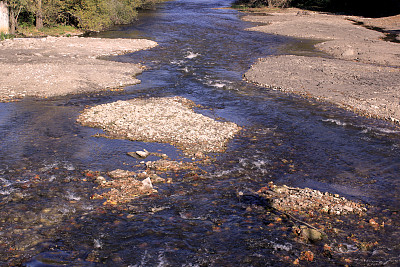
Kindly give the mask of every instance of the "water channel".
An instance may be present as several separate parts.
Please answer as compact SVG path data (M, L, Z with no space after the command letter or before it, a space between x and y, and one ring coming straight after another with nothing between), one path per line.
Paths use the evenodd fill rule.
M351 264L356 265L383 265L394 266L400 262L399 238L400 130L389 123L364 118L330 105L307 100L244 82L241 75L260 57L284 53L293 53L314 56L325 56L312 49L313 42L244 30L254 24L241 21L238 11L222 8L230 6L230 1L178 0L159 4L154 10L144 11L133 25L120 26L94 36L106 38L146 38L158 42L159 46L150 50L109 58L121 62L143 63L149 69L138 76L142 84L128 87L125 91L63 97L45 100L27 99L13 103L0 103L0 265L53 266L288 266L305 250L314 251L314 263L325 265ZM85 177L86 170L104 172L116 169L138 170L139 161L128 156L126 152L145 148L150 151L161 151L176 159L183 159L182 154L172 146L165 144L135 142L92 137L100 130L79 126L75 120L84 107L137 97L176 96L186 97L207 108L197 110L208 116L235 122L245 129L230 143L227 152L216 156L212 164L204 167L201 176L191 176L186 173L172 174L173 183L157 185L158 194L140 198L123 207L107 208L100 201L89 198L95 193L94 183ZM372 208L363 220L385 221L386 226L381 230L359 229L352 222L360 219L354 216L329 218L336 227L350 234L333 237L318 244L301 243L294 239L290 229L292 222L280 219L279 214L266 210L260 200L252 197L241 198L238 193L255 191L270 182L327 191L368 205ZM373 249L359 249L352 243L351 238L374 244ZM333 256L322 252L324 244L341 248Z

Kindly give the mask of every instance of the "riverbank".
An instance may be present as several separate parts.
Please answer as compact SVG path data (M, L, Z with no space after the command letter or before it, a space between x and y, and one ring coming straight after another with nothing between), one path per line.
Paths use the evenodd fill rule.
M157 43L153 41L141 39L112 39L65 37L48 37L46 38L24 38L4 41L0 42L0 102L8 101L24 97L35 97L44 98L71 94L75 94L119 88L125 86L140 83L134 76L142 72L143 66L136 64L123 63L103 60L98 59L102 56L122 54L155 47Z
M251 27L250 30L299 38L316 39L322 41L314 47L326 53L326 58L288 55L281 55L264 58L255 63L245 75L246 80L268 87L317 99L330 102L364 115L396 122L400 122L400 111L399 107L400 95L400 44L382 40L385 34L355 24L354 20L370 25L374 25L375 20L351 16L336 15L290 9L283 12L270 12L246 16L243 20L266 24L261 26ZM393 30L399 25L400 15L390 18L376 20L380 27Z

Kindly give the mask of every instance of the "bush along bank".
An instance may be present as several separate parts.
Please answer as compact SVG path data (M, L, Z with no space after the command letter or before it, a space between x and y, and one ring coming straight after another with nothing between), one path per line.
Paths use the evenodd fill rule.
M3 2L8 6L9 14L10 33L14 34L34 27L39 31L44 28L52 28L62 26L72 26L83 31L98 31L106 29L114 25L131 23L137 16L139 10L149 8L163 0L116 0L112 1L102 0L50 0L26 1L8 0ZM39 33L35 35L44 35Z

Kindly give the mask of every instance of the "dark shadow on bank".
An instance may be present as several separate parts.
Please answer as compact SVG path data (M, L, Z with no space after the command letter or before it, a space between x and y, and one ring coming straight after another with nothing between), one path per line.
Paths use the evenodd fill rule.
M376 18L396 15L400 13L400 1L396 0L382 0L378 1L366 0L354 0L350 1L346 0L236 0L232 5L243 5L249 7L260 7L264 6L277 7L295 7L308 10L326 12L339 13L349 15L353 15Z

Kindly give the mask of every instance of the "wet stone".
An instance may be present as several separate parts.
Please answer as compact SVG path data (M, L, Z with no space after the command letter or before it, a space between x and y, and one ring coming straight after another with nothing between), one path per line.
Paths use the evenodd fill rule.
M143 159L151 155L158 157L162 159L169 159L169 156L167 154L155 152L150 152L146 150L143 151L127 152L127 155L137 159Z
M199 168L194 164L190 162L184 162L167 160L161 159L162 160L153 161L149 161L145 163L146 167L153 170L166 171L172 171L191 170L195 170Z
M132 171L130 171L124 170L118 169L111 171L107 173L111 178L116 179L124 178L137 175L136 174L136 173Z
M137 151L135 152L137 156L142 157L140 158L145 158L149 156L151 154L146 150L145 149L142 151Z
M109 190L100 194L97 193L92 196L92 199L105 199L104 205L115 205L129 202L138 197L151 194L158 192L153 187L151 178L149 176L141 181L136 178L136 173L134 172L119 169L112 171L108 172L108 175L114 179L108 181L100 175L94 178L97 183L99 184L98 189L109 189Z
M345 199L336 194L331 194L327 192L323 193L317 190L313 190L309 188L292 188L285 185L281 186L274 185L271 181L268 186L261 188L258 192L259 195L270 200L273 207L279 210L287 212L291 212L295 210L301 213L309 212L312 211L320 213L325 213L333 215L356 214L361 215L365 213L366 209L365 205Z
M152 174L151 173L150 178L153 183L162 183L166 181L167 180L155 174Z
M312 242L316 242L322 240L323 238L323 237L322 233L314 229L306 227L301 227L301 234L300 232L301 237Z

